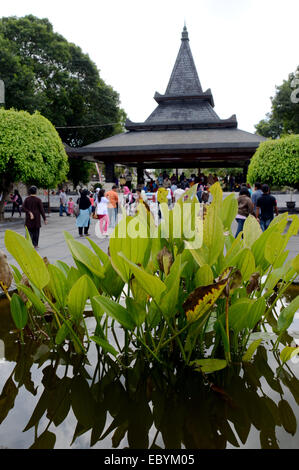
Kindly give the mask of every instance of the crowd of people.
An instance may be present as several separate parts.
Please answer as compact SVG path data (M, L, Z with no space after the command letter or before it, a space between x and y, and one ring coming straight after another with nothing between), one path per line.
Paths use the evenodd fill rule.
M242 185L239 192L238 203L238 212L236 217L237 225L237 230L235 235L235 239L243 229L245 221L249 215L253 215L260 224L262 231L266 230L274 217L274 213L278 216L278 210L276 198L270 194L270 189L268 185L255 182L254 192L250 192L246 184Z
M115 185L108 191L98 187L93 193L87 189L80 190L78 195L74 197L68 196L62 188L59 192L59 216L76 217L76 224L80 237L88 236L91 218L96 219L99 223L100 232L102 236L108 236L108 228L114 228L117 223L118 213L121 205L128 216L134 216L137 212L139 202L143 203L150 209L149 203L152 201L158 203L158 217L161 218L160 204L165 203L171 208L180 198L184 199L189 196L184 195L193 184L198 184L196 195L199 202L206 204L209 200L209 187L219 180L216 175L193 174L188 178L182 173L178 179L175 175L170 176L165 172L159 174L156 180L151 179L146 183L136 189L132 189L126 184ZM267 184L256 183L253 191L249 184L241 183L238 189L238 212L236 217L237 227L235 238L243 229L245 221L249 215L253 215L259 221L262 231L266 230L274 216L278 214L277 202L274 196L270 194L270 188ZM29 232L34 246L38 247L39 234L41 223L41 216L47 224L47 220L42 202L37 196L37 188L33 185L29 190L29 196L23 201L17 189L10 197L13 204L12 215L17 211L21 217L22 209L25 214L25 224ZM128 183L125 181L120 179L120 183Z

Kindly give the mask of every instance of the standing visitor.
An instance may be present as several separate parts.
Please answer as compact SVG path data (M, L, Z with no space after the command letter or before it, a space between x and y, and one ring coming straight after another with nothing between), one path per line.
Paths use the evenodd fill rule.
M160 206L161 203L167 204L168 202L167 197L168 193L167 189L166 189L162 186L163 187L159 187L157 193L158 211L158 216L160 220L162 215L161 213Z
M174 192L174 199L175 203L180 199L185 192L181 185L178 185L178 187Z
M22 207L25 214L25 225L27 228L31 238L34 248L37 249L38 247L41 223L41 215L45 224L47 224L47 220L41 199L36 196L37 190L36 186L31 186L29 189L29 196L25 199Z
M71 216L75 215L74 214L74 202L72 198L70 197L68 201L68 214Z
M172 203L172 193L171 188L168 187L167 190L168 194L167 192L167 197L168 207L170 207Z
M257 182L256 182L254 186L254 190L255 189L251 197L252 201L254 205L254 210L256 214L256 209L257 201L262 195L263 193L261 189L261 183Z
M261 190L262 188L262 196L257 200L256 209L256 216L258 220L263 232L267 229L274 217L274 211L278 217L278 211L276 198L270 194L270 189L267 184L263 184Z
M204 188L202 184L198 184L197 191L196 196L197 194L197 198L200 204L201 203L203 202L202 197L203 192Z
M19 212L19 216L21 217L21 210L22 202L23 202L18 190L14 190L14 194L10 196L13 204L12 208L12 212L11 216L13 217L16 210Z
M126 182L126 180L123 174L120 176L120 177L119 181L121 189L125 186Z
M62 217L64 211L68 216L67 207L67 198L66 194L63 189L59 191L60 207L60 211L59 215Z
M128 188L131 189L132 183L132 177L131 172L128 172L126 176L126 181L125 183Z
M244 187L243 186L240 190L238 200L237 198L238 204L238 212L236 217L237 225L238 223L237 230L235 236L236 239L238 235L243 229L244 224L246 219L250 214L254 215L254 207L252 202L250 196L248 189Z
M90 223L90 215L92 211L92 208L90 200L88 196L89 193L87 189L83 189L80 198L78 198L77 203L79 206L79 214L77 218L76 219L76 225L78 228L80 238L81 237L83 237L83 228L84 230L84 235L88 237L88 231Z
M117 186L113 185L111 190L107 192L106 191L105 197L109 198L108 213L110 225L110 227L114 228L117 223L117 219L118 209L119 200L117 192Z
M108 236L107 232L108 228L109 221L108 212L108 207L109 201L105 196L105 191L101 189L98 193L96 202L95 203L95 211L97 216L99 220L99 225L101 234L105 236Z

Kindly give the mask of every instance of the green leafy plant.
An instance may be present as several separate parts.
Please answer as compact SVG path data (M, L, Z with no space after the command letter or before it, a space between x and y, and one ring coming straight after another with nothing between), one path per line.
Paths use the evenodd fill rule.
M274 140L268 140L260 144L249 164L247 178L249 183L253 184L257 181L261 181L272 186L291 186L296 187L299 183L299 135L290 135Z
M285 333L298 307L298 297L279 313L277 308L287 289L299 273L299 257L286 261L288 254L287 245L291 237L299 232L299 218L295 215L282 214L275 218L266 231L262 232L255 218L250 215L245 222L243 231L235 240L230 227L237 212L236 200L230 196L223 200L221 186L217 182L211 189L212 203L204 208L194 198L196 187L188 191L186 200L178 202L171 211L161 208L164 218L159 226L155 226L152 216L141 203L136 217L123 217L111 236L108 255L89 238L90 248L76 241L68 232L64 234L76 266L70 267L59 261L53 265L42 260L29 241L8 230L5 235L6 248L12 254L23 271L23 275L14 267L15 281L19 291L28 296L23 304L13 305L11 313L23 319L24 305L28 312L27 326L41 335L46 334L53 347L66 343L85 355L92 341L105 354L111 355L120 365L127 367L140 355L150 363L156 363L172 369L189 366L205 374L220 370L235 362L249 362L263 341L271 341L275 350L285 343ZM87 329L85 312L88 307L97 322L91 335ZM184 230L192 218L193 229ZM25 274L28 285L21 281ZM284 361L292 354L283 354ZM21 315L16 315L17 307L21 310ZM24 328L20 322L17 328Z

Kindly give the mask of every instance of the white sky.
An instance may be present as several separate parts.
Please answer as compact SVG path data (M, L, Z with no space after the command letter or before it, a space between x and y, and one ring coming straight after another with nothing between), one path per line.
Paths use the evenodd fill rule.
M280 85L299 64L299 0L95 0L7 0L1 0L0 16L22 16L29 14L49 19L55 31L80 47L98 67L102 79L119 93L122 107L133 122L143 122L157 105L153 98L155 91L165 92L181 42L181 34L185 20L188 30L191 50L203 89L211 88L214 98L216 112L223 120L236 113L240 129L254 132L254 125L271 110L270 96L275 95L275 85Z

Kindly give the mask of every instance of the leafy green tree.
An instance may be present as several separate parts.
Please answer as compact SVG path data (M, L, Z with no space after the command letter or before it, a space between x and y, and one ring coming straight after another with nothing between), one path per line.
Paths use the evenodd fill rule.
M269 140L261 143L250 162L247 175L247 180L252 184L257 181L277 186L290 186L297 187L299 184L299 135L291 135L275 140Z
M123 131L126 114L120 106L118 93L101 79L97 68L88 55L83 53L80 47L68 42L64 37L54 31L52 26L48 19L41 19L29 15L21 18L9 17L0 19L0 77L4 81L6 89L6 108L22 109L32 113L37 110L51 122L56 127L63 142L72 147L79 147ZM70 160L70 167L74 167L70 174L70 178L75 174L78 164ZM82 162L82 172L85 173L86 165Z
M286 134L292 134L290 133L299 134L299 105L298 101L299 95L299 65L297 71L289 75L288 80L283 81L282 85L276 87L276 93L274 97L271 97L272 106L271 107L271 112L267 114L265 119L261 120L255 127L259 135L270 138L276 138Z
M75 189L81 182L84 185L88 183L90 180L91 172L93 168L93 163L88 162L77 159L70 159L70 169L68 174L68 178L73 184Z
M37 112L32 115L25 111L5 110L0 108L0 193L2 196L0 203L0 214L2 215L3 206L7 196L12 189L13 183L18 182L22 182L27 185L34 184L40 187L49 188L54 187L65 179L69 169L68 160L64 147L58 133L50 122L44 117Z

